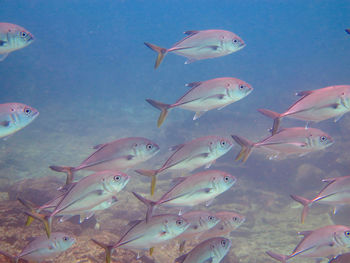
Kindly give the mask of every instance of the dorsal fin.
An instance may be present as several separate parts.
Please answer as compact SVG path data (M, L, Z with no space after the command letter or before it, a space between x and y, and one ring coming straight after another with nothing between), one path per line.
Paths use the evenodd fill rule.
M175 151L182 147L184 144L178 144L180 145L176 145L169 148L169 151Z
M297 235L303 235L304 237L305 238L311 234L312 233L314 232L312 231L302 231L297 233L299 234Z
M185 84L186 87L189 87L193 88L198 86L202 84L202 82L200 81L196 82L193 82Z
M322 179L322 182L331 183L337 180L339 178L325 178L327 179Z
M103 144L99 144L94 146L94 147L92 148L96 150L101 148L107 144L105 143Z
M188 254L189 253L185 254L177 258L176 258L174 262L177 263L183 263L185 260Z
M296 96L306 96L311 94L312 93L314 92L312 91L300 91L302 92L298 92L297 91Z
M184 34L189 35L193 35L198 33L200 31L192 30L188 30L190 31L185 31Z

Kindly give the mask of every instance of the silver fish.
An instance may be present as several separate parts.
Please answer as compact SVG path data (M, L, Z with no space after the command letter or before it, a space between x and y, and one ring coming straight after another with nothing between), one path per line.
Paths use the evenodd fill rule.
M187 36L180 41L176 43L169 49L164 48L145 42L145 45L154 51L158 53L158 55L155 64L155 69L158 67L167 53L172 52L178 55L186 57L188 59L184 64L188 64L198 60L213 58L224 56L240 50L240 49L244 48L246 44L244 42L240 37L233 33L229 31L223 30L203 30L201 31L188 31L184 32Z
M52 233L50 239L45 235L37 237L32 241L23 249L19 255L15 256L10 255L6 252L0 251L0 253L11 259L15 262L22 260L40 262L57 256L68 249L74 244L76 240L68 234L57 232Z
M219 263L226 255L229 251L231 246L231 241L223 237L215 237L202 242L199 244L188 253L179 257L179 258L175 259L175 263Z
M48 237L50 237L52 226L52 218L56 216L74 215L89 212L94 209L102 203L108 201L117 193L124 188L129 181L130 177L124 173L111 171L103 171L90 175L71 185L70 187L54 208L48 215L40 214L33 210L27 214L40 220L44 223Z
M192 88L173 104L167 104L150 99L145 100L153 106L161 111L157 124L159 128L164 121L170 109L179 108L196 112L193 120L197 119L206 112L213 109L221 109L226 106L242 99L251 93L253 89L250 84L238 79L229 77L219 78L204 81L185 84Z
M236 182L236 178L233 176L225 172L217 170L210 170L196 173L187 177L181 177L176 179L177 184L173 187L157 201L152 201L145 198L134 192L132 193L148 207L146 219L147 220L152 217L153 212L157 206L176 207L182 208L185 207L191 207L205 202L209 205L215 197L231 188Z
M10 53L14 51L25 47L32 43L34 40L34 36L28 31L22 27L14 24L0 22L0 61L3 61L8 55Z
M67 174L67 185L73 181L73 176L74 172L81 170L99 171L108 170L117 170L115 171L124 170L136 166L136 165L149 159L159 152L159 146L150 140L140 137L129 137L120 139L107 143L95 146L96 151L86 159L77 167L71 167L49 166L53 171L64 172Z
M39 114L37 110L27 105L19 103L6 103L4 104L0 104L0 138L6 138L16 132L20 130L30 124Z
M235 212L227 211L222 211L214 213L215 217L220 220L218 224L217 224L212 228L207 231L206 231L200 235L200 239L206 239L219 236L224 236L229 237L230 233L236 229L245 222L245 216L239 214Z
M302 213L301 221L303 224L308 213L309 207L313 204L317 202L323 204L331 205L335 207L334 212L336 212L336 207L339 206L350 203L350 176L344 176L342 177L325 179L321 181L328 183L318 194L316 197L311 200L306 199L306 198L295 195L290 195L294 200L300 203L304 206Z
M177 215L171 215L168 214L164 215L159 215L152 217L147 223L146 220L141 220L137 221L135 225L131 227L121 239L116 243L112 245L107 245L93 239L91 240L106 250L106 262L109 263L111 260L111 254L113 250L120 247L121 248L143 250L147 250L152 248L157 245L167 242L167 241L176 237L182 233L189 227L189 223L182 217Z
M302 97L292 105L288 110L281 114L265 109L259 109L258 111L267 116L274 119L274 122L272 130L272 134L275 134L278 130L281 119L287 117L310 122L318 122L335 117L335 122L339 119L346 113L350 111L350 85L338 85L336 86L331 86L311 91L305 91L297 93L297 95Z
M275 253L270 251L266 252L269 256L283 263L286 263L290 259L296 257L296 256L304 258L316 258L318 259L328 257L326 258L331 258L335 255L338 255L342 249L350 247L350 227L346 226L338 225L330 225L317 229L313 231L304 231L297 234L305 236L290 255L284 255Z
M232 137L242 148L239 154L237 155L236 160L242 160L242 163L246 161L254 148L262 148L266 149L275 153L275 157L279 156L283 156L296 155L302 156L308 153L326 148L334 143L333 137L318 129L312 128L305 129L304 127L294 127L292 128L285 128L280 130L273 135L266 138L259 142L254 143L242 137L232 135Z
M180 247L179 248L180 252L183 252L185 244L186 241L192 239L196 238L201 234L216 226L220 221L220 219L216 217L214 213L213 212L203 211L191 211L186 213L182 214L182 216L190 225L182 234L177 237L180 243Z
M215 163L216 159L220 157L229 151L232 147L232 142L224 137L214 136L206 136L198 138L186 143L172 147L171 150L174 150L174 152L163 165L159 169L153 170L136 170L136 172L142 175L148 176L152 178L151 187L151 195L155 194L154 193L156 182L156 175L162 172L172 170L182 170L191 171L202 166L209 168L211 164Z

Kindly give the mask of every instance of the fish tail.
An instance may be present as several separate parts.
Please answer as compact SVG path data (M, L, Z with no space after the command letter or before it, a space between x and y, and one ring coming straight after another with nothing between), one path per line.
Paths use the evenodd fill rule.
M147 199L143 197L135 192L132 192L137 199L144 203L147 207L146 221L147 223L152 216L155 208L155 207L157 203L153 201Z
M31 213L35 213L37 208L37 206L31 202L18 197L17 200L23 205L29 209L30 209ZM33 221L34 219L31 215L27 214L28 215L27 220L25 224L25 226L29 226Z
M231 135L232 137L235 141L237 143L241 146L241 150L238 155L237 155L235 160L237 161L242 160L243 163L246 162L246 161L250 155L254 146L254 143L242 137L237 136L235 135Z
M168 114L168 110L170 109L171 105L160 102L150 99L146 99L146 101L154 107L160 110L161 112L159 117L158 120L157 124L158 128L161 126Z
M154 68L157 69L161 63L167 53L168 52L166 48L163 48L150 43L145 42L144 44L151 49L156 52L158 53Z
M279 128L281 119L282 119L282 114L277 113L270 110L264 109L258 109L259 112L268 117L273 119L274 121L273 126L271 131L272 135L276 134Z
M91 239L93 242L104 249L105 249L106 257L106 263L110 263L111 261L111 255L113 251L114 247L112 245L108 245L98 241L94 239Z
M151 196L153 196L155 191L156 181L156 176L158 172L158 170L146 170L138 169L140 170L136 170L134 171L142 175L147 176L152 178L151 185Z
M290 257L286 255L280 254L275 253L271 251L267 251L266 254L275 259L283 263L286 263L287 261Z
M52 225L52 218L49 214L49 216L45 215L35 212L26 212L24 213L31 217L37 219L43 223L45 227L45 228L46 233L48 237L49 239L51 235Z
M294 195L290 195L292 199L298 202L303 205L303 209L301 219L301 223L305 223L304 222L309 210L309 206L311 205L312 201L300 196Z
M62 166L50 166L50 169L57 172L63 172L67 174L66 185L68 185L72 183L74 178L74 167Z

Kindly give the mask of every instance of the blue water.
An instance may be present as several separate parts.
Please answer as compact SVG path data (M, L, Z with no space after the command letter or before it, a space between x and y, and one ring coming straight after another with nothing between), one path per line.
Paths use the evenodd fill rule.
M2 160L0 170L9 185L21 179L53 174L47 167L53 164L76 165L90 153L93 145L128 136L144 136L157 141L165 152L168 147L198 137L211 134L225 135L241 134L255 141L268 135L267 129L271 126L271 120L259 114L255 109L266 108L281 112L296 100L295 92L316 89L331 85L350 84L350 36L343 30L350 27L350 1L260 1L103 1L35 1L0 0L0 21L21 25L34 34L36 41L28 47L12 53L0 65L0 103L19 102L33 106L40 111L40 116L32 124L0 144ZM330 120L315 125L336 138L336 143L324 152L307 158L271 162L260 155L252 155L250 160L244 166L233 163L233 152L223 157L224 168L239 175L245 174L246 185L282 194L289 188L302 194L307 190L317 191L321 185L318 177L310 178L314 185L305 185L305 189L289 185L301 164L312 164L326 174L338 171L338 176L347 174L349 168L346 157L350 143L348 135L350 116L344 116L336 125ZM187 91L186 83L210 79L218 77L236 77L251 84L254 90L248 97L220 111L213 110L205 114L197 121L192 121L193 113L179 109L172 111L160 130L155 126L159 112L145 102L146 97L169 103L173 102ZM185 58L171 54L167 55L157 71L153 67L156 55L142 43L148 42L168 48L183 37L184 30L224 29L234 32L244 40L247 46L238 52L224 57L200 61L185 66ZM284 126L304 125L303 122L284 120ZM162 159L158 156L156 163L160 166ZM254 262L245 258L241 262Z

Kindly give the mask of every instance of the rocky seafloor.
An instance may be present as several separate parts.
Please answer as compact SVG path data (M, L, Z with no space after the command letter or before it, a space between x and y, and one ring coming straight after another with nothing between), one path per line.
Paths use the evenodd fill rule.
M234 157L238 151L239 146L217 161L213 168L228 171L239 179L232 189L217 198L209 207L199 206L198 209L206 209L214 211L225 210L235 211L246 216L246 222L231 234L232 248L222 263L259 263L276 262L264 253L269 249L279 253L290 253L301 238L296 235L298 231L309 230L335 223L346 225L349 212L345 207L335 216L331 214L332 207L314 205L311 209L304 225L300 224L301 206L290 199L289 194L296 194L311 198L324 186L321 179L346 175L349 158L346 154L350 144L345 138L350 130L348 123L350 116L345 116L339 124L328 123L326 127L331 127L334 131L336 143L328 149L302 157L285 160L270 161L257 152L253 154L245 164L234 163ZM177 121L167 120L166 129L144 129L144 125L155 125L155 115L152 111L152 121L147 113L143 118L137 113L142 122L128 118L113 120L113 125L107 125L106 119L92 119L90 123L83 123L76 127L74 117L62 117L58 126L49 120L28 127L0 145L0 249L15 255L28 243L31 238L44 233L41 223L35 222L29 227L25 227L25 208L15 199L19 196L38 204L44 203L55 195L57 189L64 181L64 175L49 170L48 165L76 165L90 154L93 145L129 136L143 136L153 139L164 149L178 143L209 134L229 135L234 132L255 140L259 137L254 129L266 132L267 121L255 123L253 131L249 126L234 127L229 123L213 124L210 117L194 125L192 129L179 128ZM54 231L62 231L73 235L77 240L73 247L50 262L104 262L104 251L91 242L91 238L105 242L116 241L128 228L128 222L144 218L146 209L130 192L134 191L146 195L149 190L149 180L137 175L131 170L132 179L124 190L118 194L118 201L116 205L107 210L100 212L94 217L79 225L77 217L63 223L54 223ZM156 248L152 257L147 253L138 260L134 251L119 249L113 255L113 262L123 263L144 262L172 263L179 255L177 242L173 241L168 244ZM160 176L155 199L169 188L169 174ZM142 168L158 167L164 160L164 155L159 155L146 164ZM198 242L194 240L186 244L187 252ZM295 259L295 262L306 263L315 261L307 259ZM95 128L98 124L102 126L98 133ZM159 208L159 213L168 211ZM225 110L221 114L227 119ZM6 262L4 258L0 257L0 262ZM82 171L81 176L89 173Z

